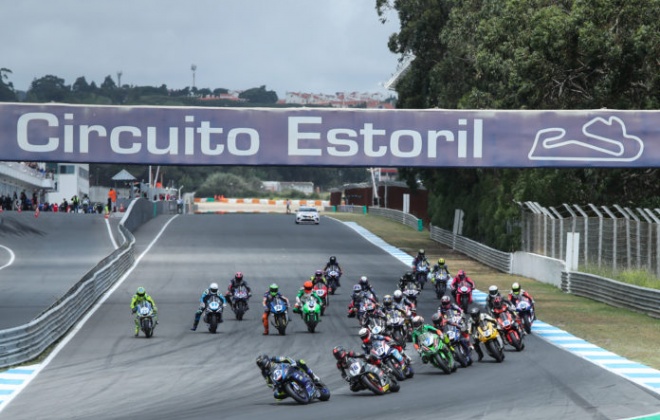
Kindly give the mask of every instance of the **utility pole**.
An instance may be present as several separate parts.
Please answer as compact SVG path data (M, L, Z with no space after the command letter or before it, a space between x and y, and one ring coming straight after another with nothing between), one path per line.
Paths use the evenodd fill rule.
M192 77L192 89L195 89L195 73L197 68L198 67L194 64L191 65Z
M121 70L117 72L117 87L120 88L121 88L121 77L123 73Z

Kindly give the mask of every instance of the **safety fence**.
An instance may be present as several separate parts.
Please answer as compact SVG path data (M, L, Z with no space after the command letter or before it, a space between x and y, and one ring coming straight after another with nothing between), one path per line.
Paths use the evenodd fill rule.
M579 266L590 266L607 269L616 272L627 270L645 270L660 279L660 209L637 208L633 209L616 205L609 207L590 204L585 206L564 204L556 207L544 207L535 202L520 203L522 211L521 223L522 231L522 250L564 260L567 260L567 233L579 235L577 262Z
M328 213L333 211L365 214L369 213L375 215L387 218L397 222L414 228L420 231L423 231L423 220L416 217L412 214L397 210L384 208L376 206L365 206L344 205L340 206L329 206L324 208Z
M528 252L508 253L494 249L470 239L435 226L430 226L430 238L435 241L464 254L477 261L505 273L529 277L539 281L557 285L564 291L569 293L616 306L639 311L653 317L660 318L660 290L637 286L585 273L556 268L566 264L560 259L554 259ZM379 215L406 224L397 210L380 209L376 212L373 211L373 207L369 207L369 213ZM547 279L548 271L552 276L556 272L561 279Z
M88 272L60 298L46 310L29 323L0 331L0 369L20 364L36 358L68 332L89 310L98 299L108 290L133 266L135 259L134 250L135 238L131 232L148 220L159 214L169 213L170 209L168 205L155 203L142 199L136 199L131 204L118 228L125 239L122 245Z

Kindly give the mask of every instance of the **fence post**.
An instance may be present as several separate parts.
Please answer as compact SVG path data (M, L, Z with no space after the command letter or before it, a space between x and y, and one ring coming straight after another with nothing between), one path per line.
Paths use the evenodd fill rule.
M368 208L367 206L363 206L363 214L367 214L368 212Z
M418 231L422 232L423 230L423 221L422 219L418 219Z

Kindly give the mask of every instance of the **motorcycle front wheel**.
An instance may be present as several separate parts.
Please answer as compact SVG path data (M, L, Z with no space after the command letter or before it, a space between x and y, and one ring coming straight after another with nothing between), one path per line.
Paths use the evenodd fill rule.
M307 404L311 401L304 386L294 381L284 383L284 389L286 393L296 401L301 404Z
M368 373L362 376L362 382L364 386L377 395L383 395L385 392L380 384L380 380L372 373Z

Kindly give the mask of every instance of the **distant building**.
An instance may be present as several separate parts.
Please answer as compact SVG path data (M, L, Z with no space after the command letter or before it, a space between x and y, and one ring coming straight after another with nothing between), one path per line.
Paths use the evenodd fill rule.
M61 203L65 198L68 202L75 195L82 199L85 195L89 195L90 191L89 174L89 164L56 163L58 164L48 164L49 167L53 167L54 171L55 184L55 188L47 193L47 202L52 203Z
M291 191L298 191L308 195L314 193L314 186L313 182L291 182L269 181L262 181L262 185L266 191L276 192Z
M394 104L386 96L380 93L375 93L353 92L348 93L344 92L338 92L333 95L325 94L317 94L297 92L286 92L286 97L278 103L285 104L324 106L328 106L336 108L347 108L364 107L372 109L394 109Z

